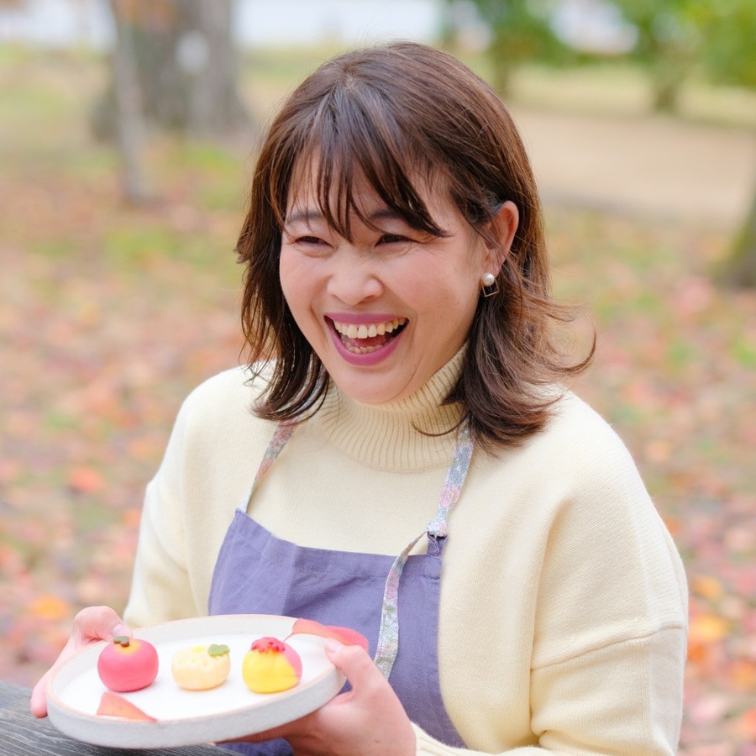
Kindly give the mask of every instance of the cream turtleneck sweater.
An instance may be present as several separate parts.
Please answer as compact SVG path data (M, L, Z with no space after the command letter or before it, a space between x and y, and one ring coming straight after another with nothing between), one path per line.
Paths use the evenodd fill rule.
M580 400L568 392L546 428L518 448L489 456L476 451L461 498L449 517L449 538L444 551L438 645L442 694L451 719L471 751L515 754L602 754L614 756L661 756L675 753L680 724L687 602L685 578L676 549L649 499L628 452L609 426ZM455 425L459 409L439 406L459 374L460 353L413 396L391 405L358 404L331 387L322 408L299 428L254 495L248 513L277 536L303 546L396 555L423 531L436 512L442 485L454 451L455 435L427 436L415 428L438 434ZM245 370L235 369L212 378L190 394L180 411L163 463L147 490L131 596L124 618L134 626L205 614L215 559L236 508L242 505L275 427L249 412L260 385L247 386ZM419 754L444 756L461 752L438 743L416 727Z

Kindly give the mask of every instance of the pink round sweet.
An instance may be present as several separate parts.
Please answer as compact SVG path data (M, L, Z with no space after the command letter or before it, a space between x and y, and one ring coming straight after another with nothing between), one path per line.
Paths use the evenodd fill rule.
M139 690L148 686L154 681L157 675L159 664L157 651L154 646L146 641L119 636L105 647L98 658L97 670L101 680L109 689L119 693Z

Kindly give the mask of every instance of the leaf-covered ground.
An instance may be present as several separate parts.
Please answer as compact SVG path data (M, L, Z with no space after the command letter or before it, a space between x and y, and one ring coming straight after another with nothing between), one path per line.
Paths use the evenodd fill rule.
M208 376L243 359L237 316L241 272L232 253L240 223L250 163L245 149L152 138L146 162L159 202L142 209L125 208L120 201L116 159L109 147L91 142L86 126L86 110L104 77L101 63L78 56L40 56L0 50L0 224L0 515L0 678L31 685L56 657L79 607L102 602L121 609L127 594L144 486L156 469L179 404L191 388ZM556 290L562 298L585 306L577 332L582 345L594 324L599 344L595 365L576 387L616 428L630 447L650 490L683 555L691 587L691 628L681 753L691 756L755 756L756 748L756 294L719 288L710 274L726 250L727 234L699 223L674 223L551 208L547 215ZM278 71L261 67L256 96L261 103L275 98L289 80Z

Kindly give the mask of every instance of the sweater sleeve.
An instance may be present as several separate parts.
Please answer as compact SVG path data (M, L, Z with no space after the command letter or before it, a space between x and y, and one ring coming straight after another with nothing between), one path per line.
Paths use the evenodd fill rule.
M685 653L685 629L680 627L668 627L645 637L612 644L572 659L532 671L532 726L539 739L539 745L519 747L502 752L512 756L632 756L673 756L676 752L680 724L678 712L682 708L681 679ZM477 753L473 751L446 747L415 726L418 756L448 756Z
M184 496L183 461L188 408L186 401L178 414L161 466L152 481L147 486L140 526L138 545L129 600L124 613L124 621L131 626L136 627L201 615L191 589L187 567L184 520Z
M499 752L518 756L673 756L677 750L682 713L683 672L686 657L687 589L683 568L674 544L650 500L630 454L613 431L597 422L579 445L557 438L556 454L549 457L544 444L542 458L560 460L549 466L548 483L559 490L558 504L538 530L544 542L537 578L529 679L530 741ZM418 755L429 756L475 753L442 745L416 727Z

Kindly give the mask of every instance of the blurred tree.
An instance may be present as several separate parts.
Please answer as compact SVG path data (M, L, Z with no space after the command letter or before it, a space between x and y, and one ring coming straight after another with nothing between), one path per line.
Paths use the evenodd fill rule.
M118 132L117 115L124 111L118 108L117 83L124 72L117 67L131 64L133 80L138 88L141 111L147 123L193 135L212 136L226 135L248 125L249 119L237 89L237 55L231 32L232 0L110 0L117 33L110 85L95 107L93 115L94 132L102 138L113 138ZM131 50L124 55L123 45Z
M750 210L733 243L730 255L725 265L723 277L726 282L743 287L756 288L756 193L755 191Z
M550 24L551 16L556 0L472 0L482 20L490 29L492 36L489 52L493 66L493 86L500 93L504 93L510 86L512 74L517 67L527 62L551 63L555 64L563 62L569 55L569 50L556 36Z
M701 34L701 45L702 61L713 82L738 85L756 89L756 2L752 0L700 0L692 6L691 17ZM724 272L725 280L739 286L756 287L756 194L755 190L750 210L734 241Z
M756 88L756 2L752 0L700 0L689 3L688 16L699 31L702 63L710 77L717 83L733 84Z
M719 0L613 0L621 10L626 19L636 27L638 35L637 43L629 56L646 69L650 77L654 110L662 112L674 112L677 108L679 93L691 66L695 62L698 49L699 35L692 17L696 5L705 4Z
M139 204L151 199L141 162L141 150L144 128L140 90L131 27L127 24L116 24L116 37L112 60L113 79L112 84L115 129L122 165L122 180L124 196L129 203ZM114 16L118 18L119 8L119 0L110 0Z

